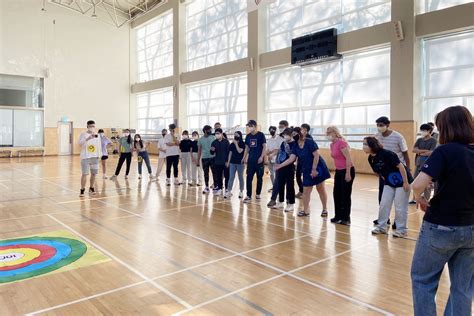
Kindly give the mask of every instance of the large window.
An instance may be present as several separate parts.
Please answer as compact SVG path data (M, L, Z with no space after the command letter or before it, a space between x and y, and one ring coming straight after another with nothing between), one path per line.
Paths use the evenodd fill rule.
M163 128L168 128L169 124L173 123L173 88L166 88L164 89L143 93L137 95L137 107L138 131L142 134L159 134Z
M458 5L472 2L472 0L417 0L418 4L418 13L424 13L439 10Z
M167 77L173 75L173 15L171 10L148 23L140 27L136 31L137 47L138 81L141 82Z
M423 56L423 84L424 88L423 103L423 121L433 121L436 114L447 107L454 105L464 105L474 112L474 32L468 32L459 34L429 39L424 40L423 47L424 51Z
M327 126L335 125L341 128L344 133L356 135L348 136L349 140L359 141L362 134L373 133L375 126L375 118L384 115L389 115L390 109L389 103L390 97L390 49L387 48L343 56L343 60L305 67L289 67L266 71L266 93L265 110L267 114L267 125L274 125L283 119L289 120L290 125L310 124L313 128L313 134L323 134Z
M187 70L190 71L204 68L247 57L247 24L246 0L195 0L186 2L186 32L187 54Z
M216 122L221 122L223 129L238 128L244 128L246 123L247 115L247 79L246 75L241 75L222 79L188 86L186 90L187 92L187 109L188 123L187 128L193 130L201 130L203 126L207 124L212 125Z
M320 30L332 27L338 28L339 32L346 32L390 21L391 17L391 0L385 0L294 0L290 1L286 0L276 0L275 3L268 5L267 18L267 50L270 51L291 46L291 39L303 35Z

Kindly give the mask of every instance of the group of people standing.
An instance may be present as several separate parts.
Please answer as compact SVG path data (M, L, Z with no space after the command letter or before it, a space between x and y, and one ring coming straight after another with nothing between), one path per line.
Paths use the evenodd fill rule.
M376 120L378 134L363 139L363 151L368 154L368 161L372 169L379 177L379 216L374 222L373 234L387 234L390 227L390 209L395 205L395 220L392 226L394 237L407 237L408 203L417 203L425 214L413 259L411 274L415 315L436 315L435 297L440 277L445 265L449 266L451 289L445 315L471 315L472 303L474 292L474 124L472 114L464 106L452 106L436 115L436 125L440 134L434 132L434 124L430 123L420 125L421 137L415 142L412 151L416 155L414 179L411 175L410 160L407 143L401 134L390 128L390 120L384 116ZM159 159L157 174L153 176L146 144L137 133L132 140L130 130L125 130L120 140L120 156L113 180L119 175L122 165L126 162L126 177L128 177L133 152L137 153L139 173L141 178L142 162L146 163L150 179L156 181L166 161L166 183L171 186L171 170L176 185L183 184L178 179L178 163L181 158L183 182L191 186L201 184L201 171L204 176L204 194L210 193L209 179L211 172L214 183L212 189L214 194L230 199L236 174L239 179L239 197L246 203L252 202L252 181L257 177L256 200L260 200L263 183L264 165L267 161L272 184L271 199L267 206L289 212L294 212L295 199L301 197L303 201L301 209L296 214L301 217L309 216L312 189L316 186L323 208L321 216L328 217L325 181L331 177L324 159L320 156L317 143L311 138L309 124L290 128L286 120L280 121L278 127L269 127L270 139L257 129L257 122L251 119L246 125L249 132L244 139L240 130L234 133L231 141L217 122L213 131L210 125L203 126L203 137L195 130L189 138L189 131L183 131L180 140L175 133L177 127L171 123L168 131L164 129L158 145ZM349 145L336 126L330 126L326 131L335 168L333 196L335 215L331 222L350 226L352 185L356 174L351 158ZM99 159L101 159L105 179L108 140L101 129L96 134L94 121L87 121L88 130L80 135L82 174L80 196L84 196L87 177L91 170L89 193L95 195L95 178L99 171ZM243 171L247 170L245 195ZM299 190L295 192L295 179ZM409 202L413 190L413 200ZM431 199L433 187L435 192Z

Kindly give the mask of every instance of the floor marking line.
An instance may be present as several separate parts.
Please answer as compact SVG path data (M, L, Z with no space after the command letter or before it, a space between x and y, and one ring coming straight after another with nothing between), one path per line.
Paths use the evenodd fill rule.
M192 306L168 290L149 278L145 275L122 260L120 259L104 248L83 235L68 225L62 222L51 215L47 216L69 230L81 238L119 263L132 272L139 276L143 279L171 297L179 303L188 308Z

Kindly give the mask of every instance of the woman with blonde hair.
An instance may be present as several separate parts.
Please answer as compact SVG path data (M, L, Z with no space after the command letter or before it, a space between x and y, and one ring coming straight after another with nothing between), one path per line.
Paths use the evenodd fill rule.
M326 135L330 143L331 158L332 156L336 169L334 179L334 185L333 194L335 209L335 217L330 220L333 223L345 225L350 225L351 203L351 199L352 187L355 176L355 170L353 166L350 154L350 148L347 142L341 134L338 128L334 126L329 126L326 131Z

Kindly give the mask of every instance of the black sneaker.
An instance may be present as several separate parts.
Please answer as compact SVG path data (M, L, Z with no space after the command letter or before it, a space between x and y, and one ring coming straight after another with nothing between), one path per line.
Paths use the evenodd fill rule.
M342 222L338 219L334 217L335 218L331 218L330 221L332 223L338 223Z
M95 189L92 187L90 187L89 190L89 194L93 196L96 195Z
M392 229L395 230L397 229L396 223L394 222L392 226Z
M80 193L79 197L84 197L85 195L85 189L80 189Z
M272 200L271 200L267 203L267 207L271 208L272 207L276 205L276 201Z
M414 200L412 200L410 201L409 202L410 205L415 205L416 203L416 201Z

